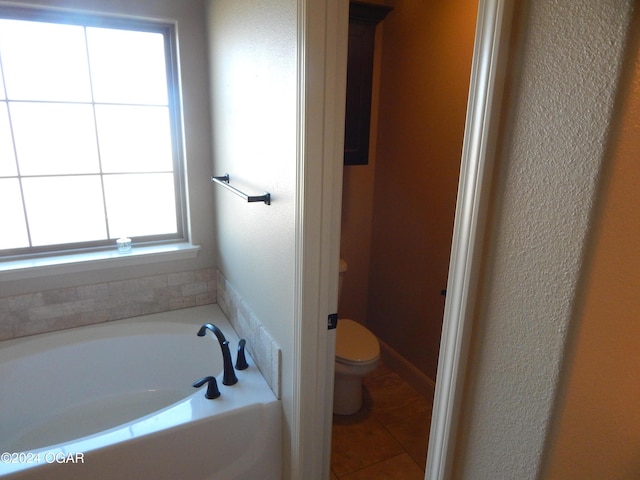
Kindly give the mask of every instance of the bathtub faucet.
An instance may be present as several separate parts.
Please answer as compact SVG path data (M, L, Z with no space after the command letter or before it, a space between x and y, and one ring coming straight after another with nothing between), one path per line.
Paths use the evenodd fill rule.
M224 371L223 374L223 379L222 383L227 386L236 384L238 380L235 374L229 348L229 343L220 329L211 323L207 323L200 328L197 335L201 337L205 335L206 331L209 330L215 335L220 345L222 351Z

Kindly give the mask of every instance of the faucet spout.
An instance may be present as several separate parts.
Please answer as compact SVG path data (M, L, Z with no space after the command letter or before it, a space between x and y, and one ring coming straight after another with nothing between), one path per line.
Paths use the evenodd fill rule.
M222 383L227 386L234 385L238 380L233 367L229 344L221 330L216 326L210 323L207 323L202 326L196 334L201 337L205 335L207 330L210 330L216 337L221 348L223 357L223 379Z
M198 330L197 336L205 336L207 330L210 330L217 338L220 344L227 340L224 335L220 329L216 326L210 323L206 323Z

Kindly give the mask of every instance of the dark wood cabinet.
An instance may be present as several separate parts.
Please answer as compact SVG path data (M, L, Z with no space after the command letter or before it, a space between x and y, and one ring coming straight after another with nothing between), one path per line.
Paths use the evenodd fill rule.
M355 2L351 2L349 10L349 27L348 50L346 108L344 159L344 165L363 165L368 164L370 128L373 63L376 25L393 9L387 6Z

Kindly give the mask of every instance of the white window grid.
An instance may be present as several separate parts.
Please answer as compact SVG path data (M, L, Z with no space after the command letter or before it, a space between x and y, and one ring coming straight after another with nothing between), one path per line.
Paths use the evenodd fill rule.
M112 28L124 30L159 33L163 34L166 64L167 92L167 105L154 105L160 107L168 106L171 137L171 146L172 170L159 170L152 172L172 174L174 187L176 227L174 232L155 235L132 236L135 245L149 245L178 242L187 240L186 220L185 221L186 200L183 185L183 158L181 117L175 30L174 25L160 22L106 16L88 15L18 7L0 7L0 18L60 23L90 27ZM106 238L96 240L34 246L29 237L29 247L0 250L0 259L12 259L29 256L47 255L80 251L113 248L120 233L110 231L106 208L104 181L106 177L123 174L118 172L104 172L100 161L100 171L92 174L100 178L103 205L105 209ZM10 104L55 103L71 105L82 104L91 106L94 113L94 128L97 129L95 113L97 106L120 105L154 107L148 103L97 102L93 99L89 102L62 102L37 100L13 99L9 98L5 89L5 98L0 102L10 109ZM144 192L129 192L130 201L135 202L137 196L144 195ZM126 174L131 176L148 174L148 171L127 171ZM30 178L52 178L58 175L31 175ZM20 167L17 163L18 174L16 178L20 181L27 176L20 175ZM26 219L27 214L25 204L23 199L22 208ZM85 174L67 174L59 176L72 177ZM100 146L97 154L100 158ZM19 161L16 153L16 162ZM2 65L0 56L0 69Z

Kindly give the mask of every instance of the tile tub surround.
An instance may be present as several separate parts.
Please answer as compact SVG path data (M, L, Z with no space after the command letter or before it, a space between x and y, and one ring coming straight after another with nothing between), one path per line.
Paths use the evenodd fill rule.
M149 276L126 280L50 290L28 294L5 297L0 297L0 340L8 339L144 315L215 303L217 297L215 268L189 271Z
M217 274L217 302L240 338L246 339L248 351L275 395L279 400L281 397L280 387L281 383L281 349L246 303L229 283L222 273L218 269Z

